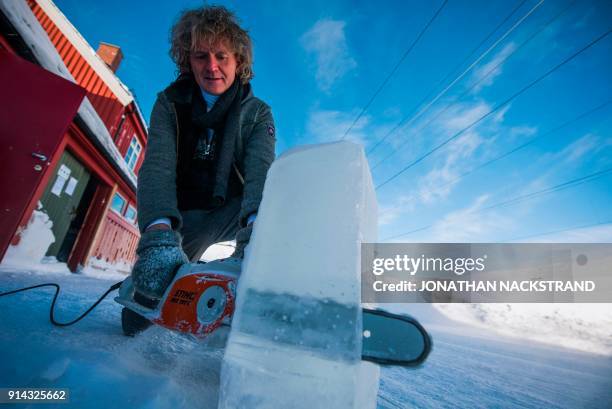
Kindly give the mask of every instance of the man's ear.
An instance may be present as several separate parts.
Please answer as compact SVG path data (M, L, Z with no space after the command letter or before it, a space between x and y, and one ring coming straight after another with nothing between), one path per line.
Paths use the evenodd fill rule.
M236 75L239 76L240 76L241 70L242 72L243 63L242 59L237 55L236 54L236 59L237 63L236 68Z

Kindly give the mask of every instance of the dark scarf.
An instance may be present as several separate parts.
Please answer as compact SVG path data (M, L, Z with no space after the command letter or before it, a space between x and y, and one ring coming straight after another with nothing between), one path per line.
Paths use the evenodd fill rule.
M240 137L240 126L241 104L243 89L240 80L236 78L230 88L220 95L211 110L207 112L206 103L199 88L194 91L194 97L192 107L192 120L197 129L198 138L207 138L207 128L215 131L217 157L216 164L215 181L212 194L212 207L218 207L225 203L230 175L234 158L234 153L236 142Z

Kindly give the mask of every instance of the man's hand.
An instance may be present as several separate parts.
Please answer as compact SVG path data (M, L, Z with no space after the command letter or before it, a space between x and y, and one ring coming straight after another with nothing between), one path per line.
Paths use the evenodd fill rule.
M239 229L236 235L236 247L234 252L230 257L237 258L244 258L244 250L249 242L252 231L253 225L249 223L249 225L241 229Z
M132 278L134 285L136 291L152 299L161 299L165 290L172 280L178 267L189 261L181 247L181 239L179 234L170 229L158 228L152 229L150 228L158 225L152 225L142 235L136 252L138 256L137 260L132 271Z

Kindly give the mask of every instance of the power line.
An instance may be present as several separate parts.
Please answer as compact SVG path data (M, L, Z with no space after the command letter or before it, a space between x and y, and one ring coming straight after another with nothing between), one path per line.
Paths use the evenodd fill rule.
M432 225L428 225L406 232L402 233L398 235L390 236L383 239L382 240L383 242L386 241L405 236L421 231L427 230L434 226Z
M402 56L398 62L379 87L349 127L345 132L341 139L343 141L358 121L368 109L375 99L398 69L399 67L407 57L415 46L437 17L448 2L448 0L444 0L442 4L421 31L416 38Z
M509 242L518 240L522 240L530 238L544 236L552 234L565 232L575 230L579 230L596 226L612 224L612 220L608 221L594 223L581 225L562 229L549 231L541 233L524 236L514 238L502 241L499 243Z
M475 66L485 57L502 41L513 31L530 15L542 4L544 0L541 0L531 9L498 39L469 66L457 77L433 98L428 104L421 108L417 114L406 117L380 140L370 151L370 153L393 133L397 129L404 125L405 121L410 118L409 123L413 122L417 118L430 107L440 98L453 86L460 80ZM502 25L507 21L524 2L517 7L490 33L487 36L470 55L474 52ZM459 66L460 66L464 63L462 62Z
M551 193L553 193L580 185L596 179L612 172L612 167L604 170L590 174L586 176L574 179L551 187L527 194L521 195L514 198L485 207L481 209L482 212L497 208L511 205L530 199Z
M446 145L451 141L455 139L474 126L504 106L551 74L564 65L569 62L607 36L612 32L612 28L608 30L559 63L512 95L476 120L469 125L453 135L429 151L412 162L411 163L376 187L378 189L393 180L406 171Z
M476 81L458 97L456 98L454 102L450 102L440 111L433 116L415 132L421 131L438 118L450 108L460 101L482 82L483 82L513 55L549 26L570 8L571 8L576 1L574 0L569 3L565 8L560 11L544 24L536 30L528 37L511 51L508 55L504 56L497 64L489 69L481 78ZM407 139L405 141L375 164L372 168L372 170L376 169L379 165L383 163L403 148L411 140ZM390 131L384 138L388 136L400 126L397 126Z
M532 199L541 196L558 192L566 189L575 187L592 181L611 173L612 171L612 167L596 172L558 184L554 186L550 187L526 194L520 195L511 199L505 200L483 208L473 213L477 214L494 209L495 208L509 206L523 201ZM401 234L388 237L381 241L386 241L401 237L414 233L432 228L435 224L431 224Z
M465 177L477 171L511 155L532 144L538 140L543 138L584 118L605 107L611 103L612 101L609 100L593 108L588 110L573 118L551 129L543 134L539 135L512 149L503 153L498 156L483 163L461 174L454 179L438 187L439 189L455 183Z
M440 189L452 184L473 173L511 155L541 139L558 131L604 108L610 104L612 100L608 100L580 114L575 117L556 126L544 133L535 137L520 145L510 150L503 153L498 156L483 163L461 174L454 179L437 187ZM380 213L386 213L386 210Z

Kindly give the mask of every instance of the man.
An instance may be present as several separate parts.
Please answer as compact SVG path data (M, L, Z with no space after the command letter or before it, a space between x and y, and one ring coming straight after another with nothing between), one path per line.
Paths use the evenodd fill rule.
M221 6L207 6L184 12L172 29L171 54L181 75L159 95L152 112L145 159L139 173L138 188L138 219L142 235L137 250L138 259L131 274L135 290L134 300L147 308L155 308L179 266L189 261L197 261L211 244L236 238L236 248L233 256L241 258L250 237L252 224L256 217L267 172L274 158L275 126L269 106L254 96L249 82L252 77L252 44L247 32L240 27L234 14ZM122 318L125 334L131 335L149 325L144 318L124 308Z

